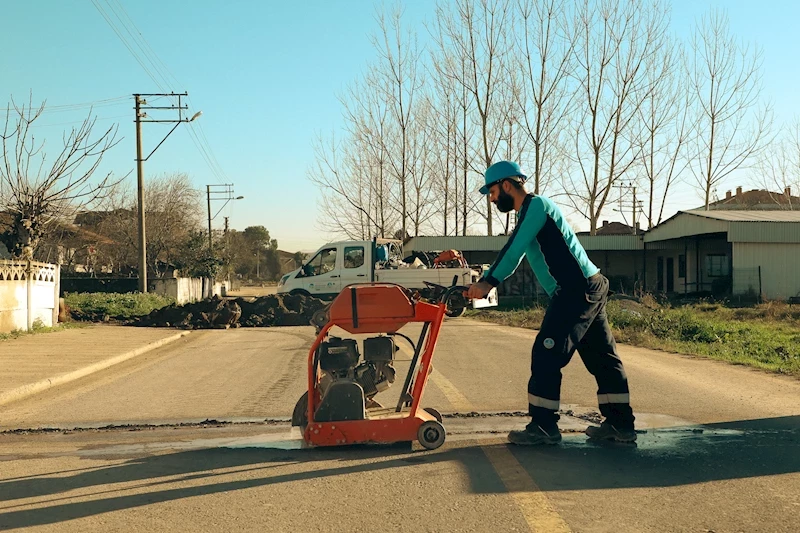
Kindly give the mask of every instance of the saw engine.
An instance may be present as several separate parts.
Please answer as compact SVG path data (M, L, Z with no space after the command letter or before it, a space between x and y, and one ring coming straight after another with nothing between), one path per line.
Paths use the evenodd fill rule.
M320 372L319 390L321 398L319 406L315 414L315 421L365 420L367 416L366 409L372 407L381 407L373 400L377 394L387 389L395 380L396 372L392 363L397 348L392 337L388 335L363 339L363 361L359 352L357 340L332 337L320 344L318 352L318 361ZM298 402L292 420L293 425L306 425L308 398L305 394Z

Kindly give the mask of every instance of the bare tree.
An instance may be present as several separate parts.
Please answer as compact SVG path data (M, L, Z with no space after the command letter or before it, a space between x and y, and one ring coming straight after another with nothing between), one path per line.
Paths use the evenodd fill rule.
M784 209L791 210L800 209L797 199L800 195L800 119L796 118L788 125L783 128L776 142L772 143L761 153L756 167L758 177L755 181L768 192L773 202Z
M147 242L148 270L163 278L170 265L180 262L180 253L192 233L200 229L203 212L200 191L194 188L189 176L184 173L171 173L153 177L149 182L145 197L146 213L149 229ZM132 188L120 184L113 188L100 210L94 213L92 217L96 222L90 225L92 230L110 239L114 244L100 246L102 253L121 268L127 265L135 265L138 246L136 227L136 195Z
M424 221L422 196L427 196L428 167L418 167L412 152L420 125L416 124L420 93L423 83L422 68L418 65L421 55L414 32L403 31L402 12L398 6L388 17L381 12L376 16L380 30L371 40L379 57L365 75L350 86L340 98L344 110L345 132L341 142L319 138L315 143L316 163L308 177L326 193L321 198L322 226L329 231L354 237L409 235L409 222L414 216L419 225ZM419 201L414 205L415 194Z
M702 192L707 210L714 188L730 174L740 168L745 168L749 160L764 148L771 128L772 114L769 105L756 110L761 92L762 51L747 44L741 44L731 35L727 16L721 10L710 10L695 26L691 45L693 53L689 66L689 75L693 92L697 95L698 133L695 150L696 156L691 160L690 168L698 188Z
M455 68L449 69L449 74L455 77L458 84L469 96L477 115L476 120L479 132L478 153L481 167L474 170L480 174L494 162L503 139L503 130L512 103L507 90L511 41L506 35L511 12L509 0L457 0L453 2L438 2L437 9L440 33L436 38L440 48L450 49L455 56L455 67L461 62L462 69ZM484 214L487 222L487 232L490 236L493 231L493 210L487 196Z
M62 134L62 144L54 159L48 160L44 141L36 141L31 128L45 110L45 102L35 108L30 98L28 105L19 106L13 99L7 110L2 137L2 160L0 164L0 211L11 213L10 229L0 234L0 238L12 256L31 258L40 240L55 220L70 221L76 212L94 204L103 198L112 184L110 173L95 181L91 180L106 152L116 145L116 124L97 136L93 136L96 120L90 113L80 126Z
M673 185L682 178L690 159L688 152L691 136L696 134L696 126L692 112L696 95L689 90L684 66L685 56L678 42L666 39L653 58L652 64L646 69L651 89L642 103L639 112L642 134L637 141L637 148L647 196L646 218L649 229L661 223L669 192Z
M470 127L470 120L474 110L474 100L466 85L461 81L467 79L467 58L452 47L448 35L448 28L452 22L443 7L436 19L436 25L430 32L437 45L432 54L432 75L439 104L440 120L447 123L452 136L449 137L451 146L447 151L452 159L453 184L454 234L458 236L459 228L464 236L472 225L470 215L474 209L474 201L470 201L469 195L470 187L470 173L474 167L474 152L471 148L474 138L473 128ZM442 115L444 102L452 103L452 112ZM480 212L481 216L486 216L481 207Z
M343 234L351 238L367 238L371 228L379 225L379 221L373 217L371 206L364 194L365 189L369 192L371 181L366 182L363 166L356 165L351 155L353 150L348 151L344 143L338 143L333 135L327 142L320 137L314 143L315 163L308 173L308 178L321 189L320 224L323 229L336 234Z
M422 98L415 112L415 124L410 141L412 195L410 199L411 209L410 218L414 236L420 235L425 227L432 229L435 227L434 217L441 207L440 200L436 195L433 176L436 171L437 158L434 152L438 146L433 139L437 136L436 125L437 116L434 111L434 104L428 96Z
M571 59L575 42L574 26L569 24L566 0L517 0L517 10L520 27L517 44L519 69L524 79L524 90L520 91L519 105L522 111L522 126L532 145L533 164L528 166L530 176L533 180L533 192L538 194L548 186L555 173L556 166L562 164L565 159L569 113L575 92L570 90Z
M389 156L388 160L391 171L399 187L399 197L396 202L401 216L401 235L408 235L408 219L412 216L409 203L410 183L413 164L410 155L411 149L410 145L413 132L417 127L414 122L419 102L419 93L424 82L423 70L418 67L422 53L417 43L417 37L415 31L404 31L402 23L402 11L399 5L392 10L389 21L382 12L377 17L380 33L372 38L373 45L379 55L375 73L381 78L377 85L383 92L382 99L386 102L394 133L386 136L381 139Z
M365 208L370 215L373 227L373 232L366 231L366 235L385 237L395 230L388 224L396 218L391 214L401 212L394 207L391 200L393 184L390 179L389 152L386 139L390 136L391 123L389 115L389 105L383 97L384 91L379 88L382 80L374 65L364 78L356 81L340 99L344 110L345 122L345 129L354 148L358 153L357 162L359 168L350 171L361 174L361 187L367 187L368 193ZM354 215L362 219L367 219L360 211ZM355 163L354 158L349 158L348 163Z
M638 157L634 139L640 134L638 121L639 109L652 90L650 81L644 71L663 42L667 23L666 10L659 1L627 0L621 2L616 0L583 0L577 9L576 17L577 31L580 37L576 42L574 56L576 63L575 73L578 83L580 108L576 115L575 138L579 180L571 176L566 188L573 207L589 221L591 234L596 234L598 221L616 182L631 169Z
M433 82L432 94L428 95L429 116L425 127L431 131L432 171L434 172L433 185L441 200L440 210L442 235L450 235L452 227L458 235L459 205L459 185L457 159L458 145L458 110L452 81L448 76L439 75L436 55L433 59L434 68L430 77ZM450 224L451 218L454 223Z

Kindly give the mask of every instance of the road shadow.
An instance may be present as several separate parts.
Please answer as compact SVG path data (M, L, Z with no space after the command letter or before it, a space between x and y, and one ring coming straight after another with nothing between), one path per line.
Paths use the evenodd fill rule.
M6 503L27 498L43 498L47 506L26 509L8 504L0 515L0 530L50 524L163 502L285 483L400 468L419 464L456 461L464 466L472 492L490 494L508 491L485 455L495 448L506 444L481 445L472 441L463 446L447 447L433 452L415 451L393 447L368 447L329 449L289 450L262 448L220 448L185 451L143 457L102 468L76 472L72 475L45 475L0 481L0 500ZM636 447L595 444L578 435L567 436L561 446L540 448L511 447L512 453L543 491L621 488L666 487L800 472L800 416L785 417L653 430L641 434ZM93 488L92 501L73 502L64 492ZM232 475L226 468L248 473L245 479L221 481L215 478ZM288 464L309 466L300 472L280 473L274 470ZM131 489L113 485L140 481L136 488L144 491L139 494L118 494ZM205 482L198 486L163 486L189 480ZM320 469L319 462L330 462Z
M740 479L800 472L800 415L776 418L718 423L699 426L679 427L650 430L640 435L636 445L608 444L595 443L584 438L569 438L558 448L511 448L513 453L542 491L580 490L625 488L669 487L715 481Z

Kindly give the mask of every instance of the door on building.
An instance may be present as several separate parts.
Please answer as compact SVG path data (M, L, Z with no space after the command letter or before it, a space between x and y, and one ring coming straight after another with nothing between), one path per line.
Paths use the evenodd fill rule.
M671 293L674 292L674 258L670 257L671 258L667 258L666 265L666 281L667 293Z
M664 290L664 258L660 255L657 259L657 292L662 293Z

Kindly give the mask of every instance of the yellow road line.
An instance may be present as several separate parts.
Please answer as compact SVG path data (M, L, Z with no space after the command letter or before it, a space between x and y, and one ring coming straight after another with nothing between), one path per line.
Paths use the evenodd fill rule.
M429 379L440 389L455 411L471 413L474 409L471 403L452 382L434 367Z
M509 493L522 512L528 525L532 531L554 533L570 532L570 528L553 507L549 500L506 446L496 446L490 447L482 446L483 451L500 477Z
M562 533L570 532L570 528L554 508L549 500L506 446L480 446L505 486L508 492L522 513L531 531ZM464 412L471 412L475 410L468 398L445 376L434 367L429 378L442 392L455 411ZM400 348L407 352L404 346Z

